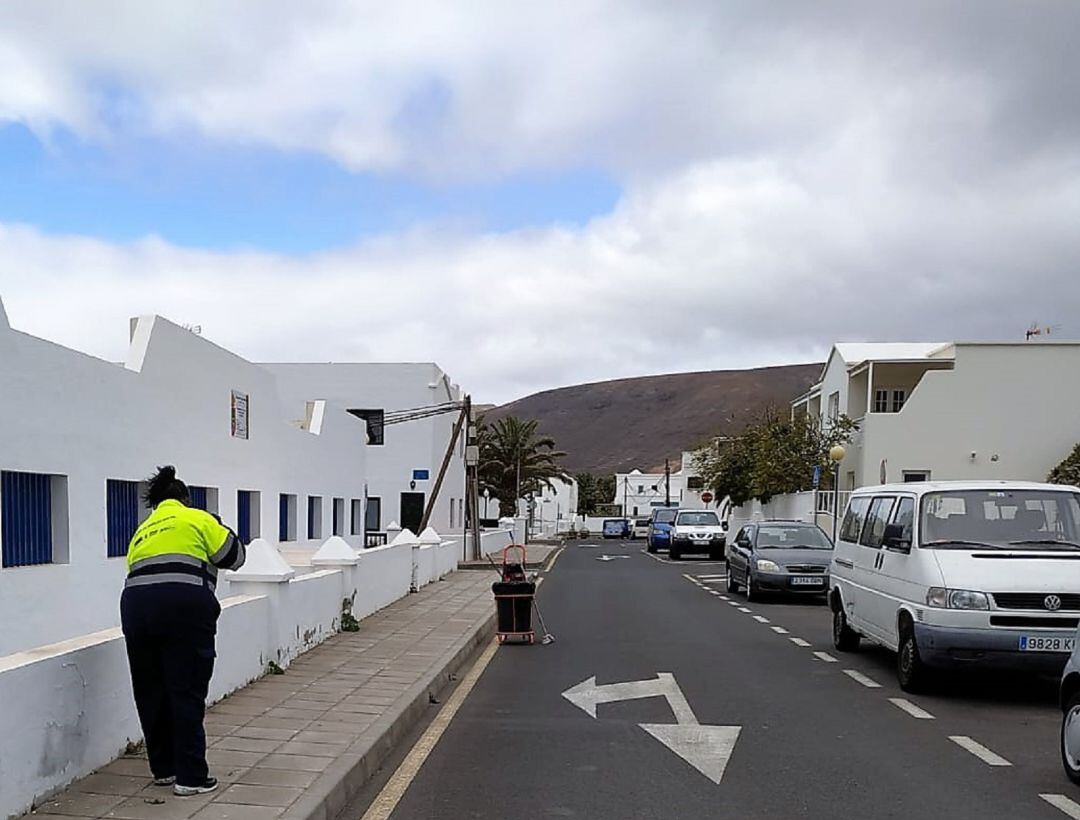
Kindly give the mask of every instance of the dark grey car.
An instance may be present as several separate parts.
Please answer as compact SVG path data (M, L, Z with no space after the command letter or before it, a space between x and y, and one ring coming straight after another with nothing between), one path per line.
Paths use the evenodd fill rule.
M827 595L829 566L832 558L832 544L827 535L816 525L790 521L761 521L745 525L727 547L728 576L727 585L728 592L736 592L740 585L745 587L748 600L756 600L762 593L769 592Z

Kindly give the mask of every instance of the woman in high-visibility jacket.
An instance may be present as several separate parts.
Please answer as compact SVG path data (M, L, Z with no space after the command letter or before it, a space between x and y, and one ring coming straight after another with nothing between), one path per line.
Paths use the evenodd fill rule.
M238 569L245 560L244 544L215 515L187 506L190 498L187 486L176 478L175 467L165 466L152 477L143 498L153 511L134 533L127 554L128 575L121 600L121 616L136 703L155 785L171 786L179 797L214 791L218 781L209 775L205 754L206 739L203 724L206 697L214 663L216 623L221 610L214 592L218 569Z

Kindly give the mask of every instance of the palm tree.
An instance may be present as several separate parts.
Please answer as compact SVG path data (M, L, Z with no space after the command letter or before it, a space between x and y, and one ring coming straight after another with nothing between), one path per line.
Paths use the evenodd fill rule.
M556 450L554 438L537 434L537 420L523 420L513 416L496 419L491 425L482 416L478 422L477 436L479 447L479 476L482 489L486 489L499 499L501 517L515 515L516 500L545 487L554 489L552 479L568 480L569 476L557 462L566 454Z

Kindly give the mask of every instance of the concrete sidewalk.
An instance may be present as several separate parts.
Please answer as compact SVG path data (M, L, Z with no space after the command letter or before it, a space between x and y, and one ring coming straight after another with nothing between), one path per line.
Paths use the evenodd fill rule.
M173 797L171 789L152 786L145 756L124 756L44 802L29 816L44 820L113 818L125 820L332 820L428 706L429 695L439 690L494 632L494 607L488 574L457 572L361 621L359 632L339 634L297 659L283 674L264 677L213 706L206 717L211 772L222 783L214 794L188 798Z

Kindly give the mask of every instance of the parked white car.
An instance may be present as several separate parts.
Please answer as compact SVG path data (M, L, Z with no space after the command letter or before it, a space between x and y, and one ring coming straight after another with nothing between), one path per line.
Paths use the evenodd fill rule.
M671 528L671 539L669 549L670 558L677 561L685 553L707 553L711 560L723 560L727 526L715 511L707 510L687 510L679 509Z
M651 518L638 518L633 521L631 538L636 539L643 539L647 538Z
M926 482L866 487L853 492L836 542L830 576L834 645L841 651L854 651L863 637L897 652L897 673L901 687L909 692L921 688L934 667L992 667L1060 673L1075 646L1080 610L1080 489L1058 485L1003 482Z

